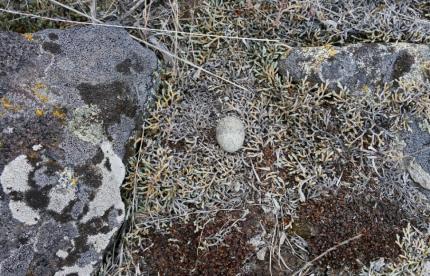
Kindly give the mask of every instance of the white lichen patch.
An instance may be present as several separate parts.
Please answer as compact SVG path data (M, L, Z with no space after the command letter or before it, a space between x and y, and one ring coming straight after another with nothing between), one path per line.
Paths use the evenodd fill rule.
M87 243L90 245L92 245L97 253L101 253L109 244L111 238L114 233L116 232L117 228L116 226L114 229L109 232L105 234L101 233L95 235L89 236L88 235Z
M88 264L82 267L76 265L69 267L64 267L59 271L54 274L54 276L64 276L68 275L73 274L80 276L84 276L91 275L91 274L93 271L93 264Z
M52 188L49 194L50 201L48 207L48 209L54 211L60 214L63 210L70 202L76 198L75 189L66 188L62 186L59 185L53 188Z
M40 144L36 145L33 145L32 148L33 151L38 151L42 149L44 147Z
M56 256L60 257L60 258L64 259L69 255L68 252L67 252L63 250L59 250L56 252Z
M90 202L88 213L82 218L81 222L84 223L95 217L102 217L106 211L113 206L115 209L124 210L124 204L122 201L120 194L120 187L125 177L125 168L121 159L114 153L111 142L106 141L101 144L101 149L104 154L104 157L101 163L97 165L102 175L102 184L98 189L95 198ZM107 160L110 162L110 171L104 165ZM123 213L117 218L118 222L122 222L123 218Z
M28 182L29 175L33 169L32 165L28 161L26 155L20 155L8 164L5 167L0 177L0 183L2 187L5 194L9 194L13 192L25 192L30 189ZM29 225L33 225L37 223L40 218L38 212L29 206L24 202L19 200L15 200L11 199L9 202L9 208L11 212L13 217L21 222Z
M32 165L28 161L26 155L20 155L8 164L5 167L0 177L0 182L3 188L4 193L8 194L13 191L20 192L25 192L30 188L28 184L28 177L30 173L33 169Z
M102 122L100 118L100 110L97 106L93 105L85 105L78 108L73 112L73 116L68 126L72 133L73 133L82 140L91 143L95 145L99 143L104 140L104 134Z
M4 128L2 132L6 134L12 134L14 129L15 128L9 127L5 127L7 128Z
M40 216L37 211L29 206L24 202L23 201L19 201L11 200L9 203L9 207L13 217L18 220L28 225L32 225L37 224L40 218Z

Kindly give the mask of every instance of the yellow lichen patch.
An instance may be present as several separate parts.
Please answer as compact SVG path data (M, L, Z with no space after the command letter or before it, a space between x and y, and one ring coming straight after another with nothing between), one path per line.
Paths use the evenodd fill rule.
M70 184L73 188L77 187L78 183L78 178L74 177L73 177L70 182Z
M366 93L369 93L370 91L370 89L368 85L366 84L362 86L362 91Z
M42 89L46 88L46 85L40 82L36 82L38 83L35 83L34 88L35 89L39 90Z
M40 82L36 82L32 88L31 89L31 90L33 93L40 101L44 103L48 102L49 98L43 93L46 93L47 89L46 85ZM41 90L44 90L42 94Z
M337 52L335 48L331 45L325 45L324 48L326 49L328 56L328 58L333 57L337 54Z
M30 41L34 40L33 39L33 34L31 33L25 33L21 35L27 40Z
M41 117L44 115L44 111L42 109L38 108L37 108L35 112L36 114L36 116Z
M34 92L34 94L41 102L46 103L47 103L49 99L46 95L42 95L44 94L38 92Z
M66 114L63 110L62 108L58 107L54 107L52 113L53 116L58 119L62 121L64 121L66 118Z
M0 98L0 106L3 107L4 110L8 110L16 112L20 111L21 109L18 105L14 105L10 100L5 97L1 97L3 98Z
M430 74L430 61L426 61L422 63L421 67L425 74Z

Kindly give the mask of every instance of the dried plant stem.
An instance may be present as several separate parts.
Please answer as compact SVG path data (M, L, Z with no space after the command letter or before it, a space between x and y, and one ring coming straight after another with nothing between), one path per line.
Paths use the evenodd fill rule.
M310 261L305 264L301 269L294 274L295 275L301 275L301 273L310 267L313 263L322 258L331 252L335 250L339 247L347 244L354 240L361 238L364 235L360 233L360 234L357 235L338 244L328 249L324 252Z
M2 12L40 19L58 22L62 22L66 23L84 25L92 25L108 27L136 30L157 32L174 35L178 34L195 37L209 37L221 39L226 39L247 41L264 42L270 42L275 43L288 48L292 47L284 43L280 40L259 38L247 37L233 36L219 35L190 32L171 30L152 28L132 26L126 26L117 24L113 24L103 23L99 20L96 20L96 22L86 22L70 20L67 19L55 18L28 13L12 10L0 8L0 12ZM58 2L54 0L48 0L53 3L57 4L78 14L91 20L93 18L75 9L64 4Z

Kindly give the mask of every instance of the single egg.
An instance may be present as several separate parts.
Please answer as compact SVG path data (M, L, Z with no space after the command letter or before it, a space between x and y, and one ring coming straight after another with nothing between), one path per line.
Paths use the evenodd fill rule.
M216 130L216 138L218 143L224 151L231 153L238 151L243 145L245 137L245 128L241 120L236 117L232 116L227 116L219 121Z

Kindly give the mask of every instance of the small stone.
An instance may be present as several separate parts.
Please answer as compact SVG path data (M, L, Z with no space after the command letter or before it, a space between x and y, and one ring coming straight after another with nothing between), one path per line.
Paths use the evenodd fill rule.
M243 145L245 136L245 129L243 124L241 120L233 116L227 116L219 121L216 130L216 138L218 143L224 151L231 153L238 151Z
M261 261L264 261L265 260L265 256L267 251L267 247L264 247L258 251L256 255L257 255L257 259Z

